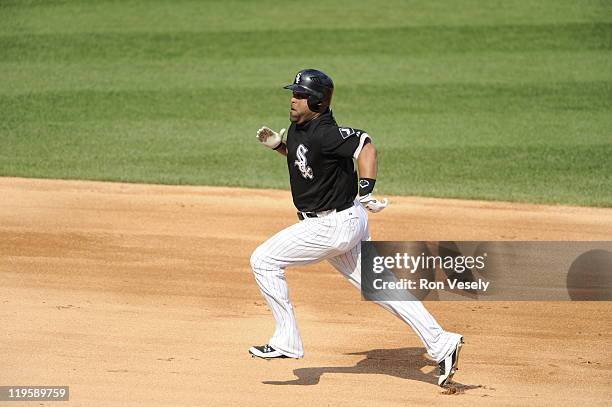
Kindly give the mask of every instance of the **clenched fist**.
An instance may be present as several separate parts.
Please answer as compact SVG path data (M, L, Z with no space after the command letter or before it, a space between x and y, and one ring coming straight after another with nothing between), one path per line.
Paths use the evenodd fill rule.
M264 126L258 130L256 136L259 141L267 147L273 149L277 149L282 141L282 138L286 130L284 128L278 133L277 133L269 128Z
M364 196L359 197L359 202L361 202L364 207L371 212L374 213L380 212L388 206L388 201L386 198L381 201L377 199L370 193Z

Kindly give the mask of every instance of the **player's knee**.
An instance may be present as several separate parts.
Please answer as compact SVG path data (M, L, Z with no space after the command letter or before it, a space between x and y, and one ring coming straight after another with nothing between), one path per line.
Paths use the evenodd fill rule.
M259 255L257 252L257 250L255 250L251 255L250 260L250 264L253 271L255 271L259 262Z
M252 254L250 260L251 267L254 274L267 277L274 276L282 275L284 271L270 256L260 245Z
M266 260L266 256L260 246L252 253L250 260L250 264L252 269L254 273L258 273L261 269L265 267Z

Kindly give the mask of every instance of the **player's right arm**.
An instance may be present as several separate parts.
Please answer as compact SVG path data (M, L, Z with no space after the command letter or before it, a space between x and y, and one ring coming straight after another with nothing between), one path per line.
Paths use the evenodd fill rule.
M279 153L284 156L287 156L288 152L286 143L283 141L281 141L281 144L275 150Z
M259 141L264 145L269 148L276 151L285 157L287 154L287 147L285 143L282 139L286 129L283 128L279 133L277 133L269 128L264 126L258 130L256 136Z

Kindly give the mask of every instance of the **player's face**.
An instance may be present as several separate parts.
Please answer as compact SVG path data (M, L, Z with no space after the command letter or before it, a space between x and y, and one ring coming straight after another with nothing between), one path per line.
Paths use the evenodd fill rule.
M317 116L318 114L310 110L307 103L308 95L303 93L293 92L291 100L290 121L299 124L301 124Z

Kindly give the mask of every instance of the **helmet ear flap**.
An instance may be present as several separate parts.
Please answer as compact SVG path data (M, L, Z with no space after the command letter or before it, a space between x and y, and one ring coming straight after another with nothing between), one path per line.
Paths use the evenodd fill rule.
M322 102L317 96L313 95L309 95L307 101L308 106L310 110L316 113L316 112L320 112L322 106Z

